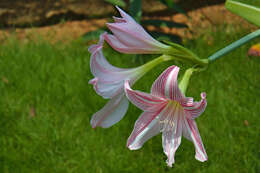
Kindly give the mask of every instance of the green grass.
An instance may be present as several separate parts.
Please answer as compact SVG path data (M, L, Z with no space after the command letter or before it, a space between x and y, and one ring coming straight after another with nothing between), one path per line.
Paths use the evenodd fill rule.
M132 130L135 121L142 111L131 105L126 116L116 125L108 129L92 129L89 123L92 114L102 108L106 101L96 95L92 87L88 82L92 77L89 68L89 54L87 50L87 45L79 41L71 43L67 45L59 44L52 45L44 41L21 44L16 39L10 39L7 43L0 46L0 133L0 172L6 173L27 172L48 172L55 173L74 172L95 173L134 172L138 173L149 172L153 173L170 172L186 173L191 172L219 173L228 172L260 172L259 123L260 102L259 98L260 94L260 58L246 58L246 53L252 42L218 60L205 71L193 76L187 94L198 100L202 91L207 92L208 105L204 114L196 120L209 158L208 162L202 163L194 159L194 148L192 143L183 138L175 157L176 162L172 168L168 168L165 163L166 157L163 153L160 134L147 142L140 150L131 151L126 148L126 141ZM210 32L198 39L186 41L185 45L203 58L207 57L215 51L243 36L246 32L236 32L229 28L224 28L214 33ZM134 88L148 92L152 83L165 68L175 62L168 62L157 67L137 82ZM112 63L121 67L133 67L141 64L134 61L131 55L121 55L106 47L105 54ZM36 117L32 117L30 111L34 107ZM144 60L148 60L151 56L145 56ZM211 39L211 45L206 43Z

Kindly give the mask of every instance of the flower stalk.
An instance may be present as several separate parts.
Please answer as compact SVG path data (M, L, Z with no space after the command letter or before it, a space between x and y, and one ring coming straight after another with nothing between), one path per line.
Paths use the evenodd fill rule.
M209 62L212 62L221 57L237 48L254 39L258 37L260 37L260 29L258 29L258 30L249 34L238 40L234 42L222 49L216 52L212 55L208 57Z
M170 42L166 41L165 41L166 43L170 45L170 46L165 53L166 54L170 55L175 57L175 59L181 61L194 64L195 65L199 65L201 67L206 67L208 64L209 59L202 59L198 57L198 56L188 49L182 46L175 43Z

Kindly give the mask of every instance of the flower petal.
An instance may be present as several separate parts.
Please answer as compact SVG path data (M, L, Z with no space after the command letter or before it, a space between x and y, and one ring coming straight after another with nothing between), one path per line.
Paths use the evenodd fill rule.
M135 91L131 89L129 85L129 81L125 81L125 92L128 99L135 105L144 111L148 111L150 112L157 111L163 107L167 104L167 100L164 99L159 97L153 96L153 95L138 91Z
M128 105L129 103L125 95L123 94L119 94L108 101L106 105L100 110L93 115L91 119L91 124L93 128L97 127L98 126L105 128L107 128L113 125L119 121L123 118L128 108Z
M195 158L200 161L203 162L207 160L208 160L208 158L201 139L197 126L195 120L190 119L185 117L183 117L184 121L183 126L183 136L187 138L189 140L193 142L195 147L196 153Z
M202 98L200 102L194 102L191 104L190 105L187 101L187 103L182 105L186 113L187 117L189 117L193 119L197 118L199 116L204 112L207 105L206 97L206 93L201 93L201 98Z
M123 69L112 66L106 59L103 54L102 49L103 48L104 36L107 34L105 33L100 36L99 44L90 46L89 50L91 53L90 67L92 74L96 77L105 79L110 76L109 80L113 80L114 75L112 74L124 71L126 71L126 69ZM117 75L116 75L117 77L119 76ZM107 77L104 77L105 76Z
M164 106L166 107L161 107L161 109L157 111L153 112L143 112L135 123L134 129L127 141L127 147L132 150L136 150L142 147L143 144L149 139L160 132L161 126L160 117L166 115L164 114L168 114L170 110L169 106Z
M164 44L163 44L156 40L147 33L142 26L137 23L134 19L118 7L117 7L122 17L123 18L114 17L115 23L107 23L107 26L112 32L116 38L116 39L110 36L104 38L106 39L106 40L112 47L120 52L125 53L161 53L170 48L170 47Z
M145 124L142 124L140 125L145 127L143 129L138 131L137 129L140 129L139 124L141 120L139 120L142 116L142 119L149 119L149 117L153 117L155 113L147 112L145 112L141 114L139 119L136 121L134 131L133 131L128 139L127 143L127 147L131 150L136 150L141 148L145 142L151 138L159 133L160 133L160 125L158 121L158 118L154 117L156 118L150 122Z
M91 80L90 79L89 84L93 84L95 90L97 94L98 94L104 98L107 99L111 98L118 94L123 92L123 85L124 81L122 80L117 81L117 80L109 82L103 81L98 78L95 78Z
M125 20L129 22L133 22L134 21L135 23L135 20L129 15L120 8L117 6L116 7L120 14L123 18Z
M172 167L172 165L175 161L174 159L175 153L181 142L182 130L182 126L183 122L182 121L182 117L184 114L183 110L177 102L175 102L171 110L173 111L164 119L160 121L164 123L164 125L163 130L162 128L163 134L162 139L164 152L167 156L168 158L166 162L167 162L168 166Z
M104 98L111 98L121 92L123 92L124 80L127 79L131 80L132 84L139 76L139 72L143 71L137 68L128 69L118 68L111 65L106 59L103 54L102 49L104 40L104 36L107 34L105 33L100 36L100 38L99 43L90 47L89 50L92 54L91 53L90 67L92 74L96 77L88 82L91 84L93 84L94 88L98 94L102 96Z
M151 90L152 95L172 99L170 100L175 100L180 101L184 99L185 98L183 94L181 92L178 86L177 75L178 77L179 67L175 66L170 66L159 76L153 84Z
M143 47L139 47L135 46L131 47L127 45L126 45L122 42L116 37L115 36L110 34L107 34L103 37L105 37L105 39L112 48L120 52L132 54L141 53L139 54L144 53L151 53L151 52L150 48L148 51L147 49Z
M146 33L143 28L136 23L126 24L128 23L107 23L107 26L118 39L119 40L125 45L129 46L130 47L141 47L150 48L150 49L154 48L158 49L158 47L155 47L153 43L154 42L159 42L149 37L152 37Z
M125 19L113 16L114 21L117 23L123 23L124 22L125 24L126 20Z

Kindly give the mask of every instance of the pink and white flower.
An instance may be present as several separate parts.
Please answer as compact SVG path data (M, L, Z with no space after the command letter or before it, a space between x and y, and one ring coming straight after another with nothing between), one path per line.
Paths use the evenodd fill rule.
M156 61L152 61L142 66L135 68L128 69L118 68L111 65L106 59L103 54L102 50L104 41L104 36L107 34L105 33L100 36L99 43L90 47L89 50L91 52L90 67L91 71L95 78L88 82L93 85L96 93L106 99L111 99L101 110L97 112L93 115L91 120L91 124L93 128L100 126L104 128L108 128L122 119L126 112L128 108L128 101L124 93L124 81L128 79L131 86L133 84L148 71L158 63Z
M178 86L177 77L179 70L178 66L171 66L164 71L153 84L151 90L151 94L133 90L130 87L128 81L125 82L125 91L128 98L132 103L144 111L136 122L133 131L128 139L127 147L132 150L136 150L142 147L142 146L147 140L161 132L162 132L162 141L164 152L168 158L166 162L170 167L174 162L174 155L181 142L181 137L183 136L194 143L196 153L195 158L200 161L204 162L208 159L196 123L194 119L203 113L207 105L205 92L201 94L202 99L198 102L194 102L192 98L184 96Z
M168 52L170 48L171 47L164 44L163 44L153 38L144 30L142 26L138 24L135 20L121 9L118 7L116 7L120 13L122 17L123 18L114 17L115 23L107 23L108 28L112 31L113 35L109 34L105 35L105 40L116 50L123 53L138 54L162 54Z

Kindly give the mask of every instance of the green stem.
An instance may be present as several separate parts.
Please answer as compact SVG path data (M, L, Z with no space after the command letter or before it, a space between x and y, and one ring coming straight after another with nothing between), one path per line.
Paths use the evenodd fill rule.
M214 61L219 58L235 49L250 41L255 38L259 37L260 35L260 29L258 29L258 30L249 34L238 40L234 42L222 49L218 51L209 57L208 56L209 62L210 62Z
M196 69L192 68L190 68L186 70L184 75L180 83L179 82L179 87L182 93L185 95L189 82L191 76L194 71L196 71Z
M143 65L139 67L138 68L142 70L142 72L139 76L141 77L142 76L149 71L159 64L165 61L173 60L174 58L172 56L166 55L162 55L159 57L154 59Z

